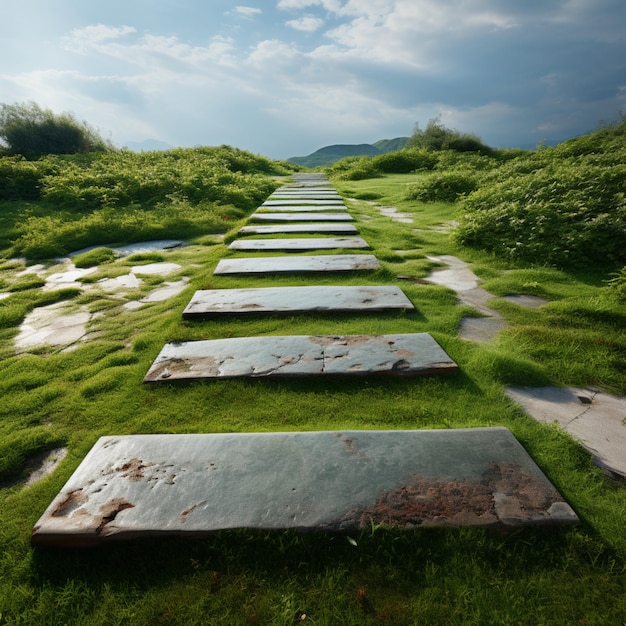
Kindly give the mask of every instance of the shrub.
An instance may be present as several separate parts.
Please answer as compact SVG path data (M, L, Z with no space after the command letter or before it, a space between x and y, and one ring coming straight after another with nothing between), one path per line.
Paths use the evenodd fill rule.
M430 170L434 168L437 162L437 157L423 149L405 149L400 151L390 152L373 157L372 162L375 168L380 171L386 173L409 173L413 171L423 169Z
M13 157L0 157L0 200L7 200L11 201L22 200L35 200L39 198L42 172L40 168L35 164L27 161L21 156L15 156Z
M9 155L21 155L29 159L36 159L47 154L67 154L108 150L112 149L112 145L101 138L97 132L85 123L79 123L70 113L56 114L49 110L40 108L35 102L26 104L0 105L0 136L6 145Z
M418 200L424 202L456 202L460 197L473 191L477 188L478 184L477 178L472 174L465 171L452 171L437 173L421 177L416 184L412 185L407 191L407 199Z

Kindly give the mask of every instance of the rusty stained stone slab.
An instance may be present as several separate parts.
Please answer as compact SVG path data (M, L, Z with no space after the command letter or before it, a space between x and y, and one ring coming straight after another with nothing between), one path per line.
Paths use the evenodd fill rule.
M348 312L352 311L371 312L390 310L414 310L414 306L401 289L395 286L305 286L303 287L286 287L202 290L197 291L183 312L183 318L202 317L229 314L287 313L291 314L307 312Z
M282 222L289 221L296 222L300 221L319 222L354 221L354 219L346 210L338 213L334 212L300 212L296 213L286 212L273 212L269 213L257 212L253 213L250 217L251 220L256 221Z
M240 239L234 241L227 247L232 250L251 251L260 251L283 250L288 251L311 250L317 250L345 248L363 249L371 246L363 239L359 237L351 237L329 238L313 237L311 238L293 238L271 239Z
M239 234L278 234L301 233L351 234L357 233L357 227L351 224L337 223L314 223L310 224L304 223L299 223L295 224L263 225L257 225L245 226L240 229Z
M305 205L309 205L313 204L318 205L343 205L343 201L340 197L336 199L316 200L298 199L266 200L262 206L267 207L274 207L293 204Z
M169 343L164 346L144 378L144 382L153 382L200 378L277 377L294 377L316 375L374 375L413 376L448 373L458 370L457 365L428 333L415 334L323 336L266 336Z
M268 207L264 205L258 208L257 211L288 212L299 212L303 213L312 212L345 211L347 211L347 207L341 203L336 205L325 205L321 206L305 205L289 205Z
M109 436L100 438L38 521L31 534L31 545L67 547L86 546L150 536L203 537L224 529L300 530L346 533L372 530L372 525L405 529L434 526L512 527L577 523L579 518L507 428L385 431L346 431Z
M338 255L296 256L262 257L255 257L224 259L220 260L213 275L252 274L291 273L326 272L374 270L380 268L380 264L374 255L364 254L342 254Z

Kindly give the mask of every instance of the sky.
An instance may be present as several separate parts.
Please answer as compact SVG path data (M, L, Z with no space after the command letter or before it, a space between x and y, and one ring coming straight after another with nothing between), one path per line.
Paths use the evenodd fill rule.
M626 112L626 0L239 0L242 4L215 0L20 0L3 6L0 45L0 103L11 104L32 101L57 113L70 112L120 147L158 141L171 146L230 145L276 159L306 155L325 145L365 143L411 135L417 123L422 130L437 115L446 127L477 135L493 147L533 147L540 142L554 143L588 132Z

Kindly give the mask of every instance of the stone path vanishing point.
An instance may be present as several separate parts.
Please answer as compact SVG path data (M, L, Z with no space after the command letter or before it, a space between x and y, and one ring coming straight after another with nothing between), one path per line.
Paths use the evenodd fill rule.
M577 516L506 428L434 430L430 431L362 431L306 433L251 433L235 435L139 435L101 438L33 528L33 545L89 545L110 539L169 534L199 536L225 528L317 529L343 532L370 528L372 524L407 528L424 525L506 525L576 523ZM159 383L192 378L336 375L345 376L411 376L439 374L457 370L456 364L428 333L397 335L273 336L170 343L165 346L146 375L145 382ZM247 312L259 314L306 312L413 309L413 305L397 286L315 287L300 288L232 289L197 291L184 314L189 318ZM245 226L240 234L291 233L352 233L356 230L335 230L334 222L353 221L341 199L323 174L296 174L293 183L278 190L251 217L251 221L268 221L269 226ZM254 256L222 259L213 273L256 276L269 273L368 272L381 267L374 255L362 253L258 258L253 251L267 249L268 240L246 238L232 247ZM320 252L331 245L347 249L346 240L317 239Z

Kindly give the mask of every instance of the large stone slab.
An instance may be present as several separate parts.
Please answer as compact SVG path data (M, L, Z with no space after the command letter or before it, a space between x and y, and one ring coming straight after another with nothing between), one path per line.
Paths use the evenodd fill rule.
M213 273L217 275L240 274L295 273L373 270L380 268L380 264L374 255L360 254L343 254L341 255L294 256L266 257L256 257L225 259L220 260Z
M343 205L343 200L340 198L336 199L317 200L297 199L266 200L262 206L270 207L274 207L284 205L294 204L307 205L313 204L318 205Z
M347 207L343 204L331 205L320 205L322 206L315 205L311 202L309 205L301 205L297 204L293 205L289 204L278 206L267 207L266 205L259 207L258 211L268 210L274 212L302 212L300 213L315 212L342 211L347 211Z
M417 334L322 336L266 336L169 343L165 345L144 378L144 382L170 381L179 379L257 377L295 377L315 375L378 375L411 376L447 373L458 370L457 365L428 333Z
M190 318L229 314L287 313L291 314L307 312L372 312L390 310L413 310L414 306L401 289L396 286L306 286L294 287L200 290L196 292L183 312L183 317Z
M598 466L617 474L626 478L626 398L607 394L597 389L544 387L524 387L520 388L509 388L505 391L509 397L521 405L528 414L538 421L549 424L557 423L575 438L590 452Z
M242 234L270 234L293 233L315 233L338 234L349 234L358 232L356 227L352 224L336 223L299 223L295 224L257 225L243 226L238 233Z
M343 237L327 238L315 237L313 238L293 238L271 239L241 239L233 241L228 248L233 250L252 251L285 250L287 251L332 249L345 248L350 248L361 249L370 247L365 240L359 237Z
M311 222L316 221L353 221L354 219L346 210L338 213L334 212L300 212L296 213L286 212L273 212L269 213L257 212L253 213L250 217L251 220L256 221L285 222L283 221L307 221Z
M30 539L34 546L76 547L150 536L202 537L224 529L245 529L347 532L370 531L373 525L394 528L441 526L477 526L510 527L577 523L575 513L507 428L489 428L419 431L347 431L108 436L100 438L36 524Z

